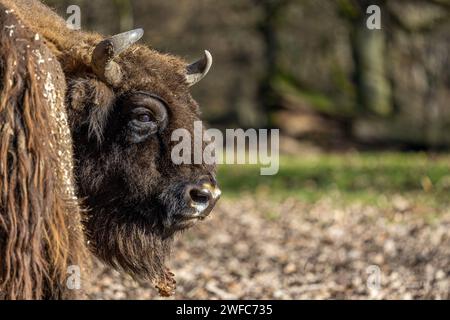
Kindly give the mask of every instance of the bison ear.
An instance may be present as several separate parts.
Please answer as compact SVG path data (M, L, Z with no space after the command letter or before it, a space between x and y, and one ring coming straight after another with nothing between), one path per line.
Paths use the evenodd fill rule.
M144 33L143 29L136 29L124 33L118 34L102 41L96 46L93 52L91 62L91 66L95 73L104 81L113 86L118 85L121 81L122 77L122 73L119 65L112 60L119 55L142 37Z
M187 66L186 79L186 83L187 83L189 87L194 85L197 83L206 76L210 69L213 61L212 56L209 51L205 50L203 58L202 58L195 62Z

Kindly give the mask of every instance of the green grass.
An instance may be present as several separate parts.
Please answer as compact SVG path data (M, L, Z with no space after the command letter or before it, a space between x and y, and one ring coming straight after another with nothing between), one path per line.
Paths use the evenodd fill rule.
M336 201L372 203L379 205L387 204L393 195L399 195L410 198L422 203L441 207L449 204L450 184L450 155L440 155L431 157L425 153L356 153L309 155L291 157L281 156L279 173L274 176L261 176L259 172L259 166L249 165L219 165L219 181L225 197L238 197L245 193L262 195L278 199L293 196L308 202L313 202L325 197L330 197Z

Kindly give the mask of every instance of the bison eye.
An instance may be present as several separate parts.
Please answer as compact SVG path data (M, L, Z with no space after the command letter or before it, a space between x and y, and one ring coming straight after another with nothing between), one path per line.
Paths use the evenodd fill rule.
M131 112L131 121L138 125L146 125L149 123L154 122L156 123L157 121L155 117L149 109L141 107L140 107L133 109Z
M150 116L146 114L142 114L144 115L140 115L136 118L140 121L143 122L151 122L152 120Z
M130 142L138 143L146 140L156 133L161 132L166 128L168 120L168 115L165 103L154 96L149 94L139 92L130 96L125 96L122 102L123 106L124 118L127 122L127 130Z
M139 107L132 110L130 119L128 123L129 133L130 142L137 143L142 142L158 131L159 124L154 115L147 108Z

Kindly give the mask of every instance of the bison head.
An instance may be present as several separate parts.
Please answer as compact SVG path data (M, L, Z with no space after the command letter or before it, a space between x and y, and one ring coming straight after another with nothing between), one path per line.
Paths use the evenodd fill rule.
M74 143L78 192L86 207L85 226L87 237L93 252L106 263L139 278L156 279L164 274L164 262L170 247L171 240L176 232L191 226L209 214L220 195L215 178L215 167L210 165L175 165L171 159L171 151L176 142L171 142L171 134L174 130L182 128L193 134L194 122L199 120L200 111L198 106L189 93L189 88L207 74L212 62L211 55L206 50L203 58L190 65L175 57L159 53L144 46L134 44L142 35L142 30L138 29L106 39L92 46L90 66L82 71L71 74L68 78L67 102Z

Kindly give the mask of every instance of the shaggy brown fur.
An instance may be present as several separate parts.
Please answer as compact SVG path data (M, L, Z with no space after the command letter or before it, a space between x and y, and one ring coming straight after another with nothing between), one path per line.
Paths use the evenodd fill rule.
M171 134L175 129L184 128L193 135L194 121L199 120L199 109L189 92L185 79L187 63L175 57L159 53L143 45L133 45L114 60L122 70L122 81L113 85L103 82L95 73L91 65L91 55L96 45L103 39L100 35L69 30L62 19L37 0L0 0L1 5L14 10L13 15L25 25L26 34L21 36L32 42L36 33L42 38L42 53L44 61L54 56L63 70L68 89L63 89L63 77L56 78L60 71L58 65L48 64L60 97L66 95L65 106L67 110L73 140L77 194L87 209L83 222L90 249L104 262L137 278L151 280L164 294L173 289L172 275L165 266L174 234L194 224L197 219L191 219L194 211L186 192L189 185L215 185L215 167L207 165L174 165L171 160L171 151L176 142L171 141ZM80 239L77 208L75 201L61 201L58 186L61 177L51 170L61 162L50 146L68 147L70 139L55 138L47 125L50 111L40 86L45 78L33 75L33 64L38 63L29 52L35 43L27 51L8 37L8 33L2 28L2 83L2 128L1 163L3 199L1 203L0 222L4 230L0 235L0 249L5 250L7 262L0 261L0 289L7 298L23 297L27 298L60 297L65 295L61 286L64 276L64 269L68 264L81 262L76 256L70 256L69 251L79 256L83 251ZM23 242L33 235L34 248L30 254ZM147 123L138 122L142 111L152 120ZM13 60L23 55L27 61L14 66ZM8 86L9 79L16 76L20 85ZM21 149L20 136L25 136L27 149ZM8 17L3 10L2 24L6 27ZM34 100L31 104L23 92L30 94ZM167 116L167 121L158 121L163 113ZM32 162L23 166L22 158ZM65 180L66 186L71 185L70 178ZM210 202L209 213L216 199ZM19 260L16 256L18 252L23 255ZM38 262L30 264L31 257ZM36 118L32 122L29 114Z
M65 116L64 101L65 85L64 76L55 58L38 37L21 22L8 7L0 4L0 73L1 77L0 128L0 297L10 299L61 298L71 297L74 291L68 291L64 288L68 264L80 264L84 249L79 210L73 187L71 165L72 154L70 137Z

